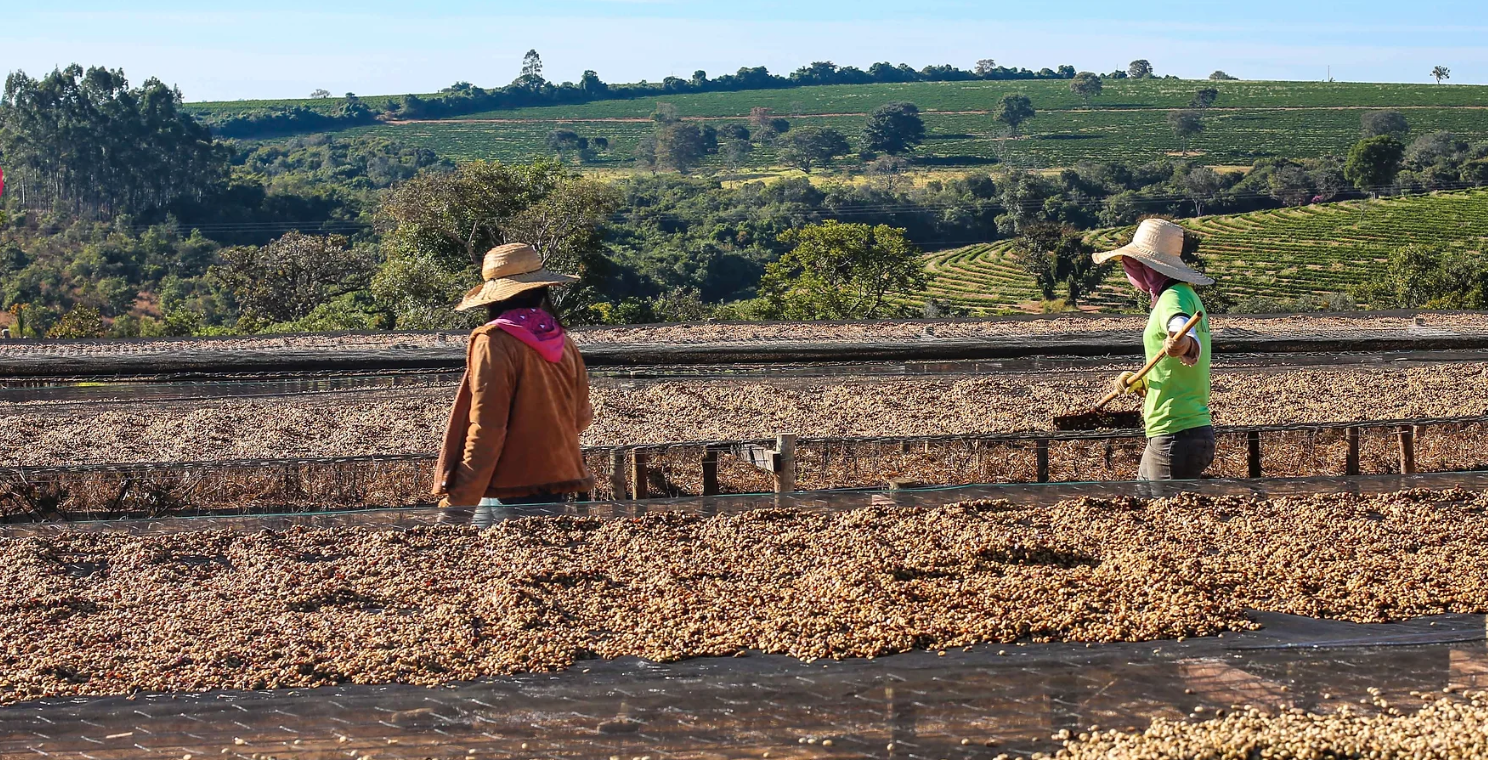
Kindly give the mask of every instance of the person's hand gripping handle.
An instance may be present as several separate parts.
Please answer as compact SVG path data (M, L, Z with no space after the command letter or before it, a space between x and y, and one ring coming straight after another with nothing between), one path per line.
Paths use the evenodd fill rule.
M1130 392L1139 385L1156 365L1164 358L1170 355L1169 351L1177 347L1181 343L1175 339L1187 336L1189 332L1196 328L1205 316L1204 312L1198 312L1177 332L1169 335L1164 345L1164 350L1155 355L1141 370L1135 373L1124 373L1118 380L1118 388L1107 395L1095 406L1096 410L1102 409L1117 397Z

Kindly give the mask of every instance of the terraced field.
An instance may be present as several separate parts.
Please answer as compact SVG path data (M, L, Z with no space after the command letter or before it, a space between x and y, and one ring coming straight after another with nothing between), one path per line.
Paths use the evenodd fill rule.
M1231 295L1288 298L1345 291L1369 278L1397 248L1412 243L1446 245L1477 252L1488 250L1488 191L1478 190L1380 201L1362 207L1355 202L1201 218L1181 222L1201 236L1208 270ZM1009 256L1009 240L934 253L926 257L933 276L928 294L937 301L970 308L980 314L1038 310L1038 295L1029 276L1020 271ZM1128 302L1129 286L1117 270L1091 304L1111 309ZM1114 248L1130 228L1093 231L1089 239L1101 248Z
M925 112L928 140L917 152L921 165L964 169L1002 161L1029 167L1063 167L1087 160L1148 161L1178 153L1180 145L1165 122L1170 109L1185 107L1197 88L1213 85L1221 92L1217 107L1208 111L1206 132L1194 141L1198 161L1214 164L1246 164L1265 156L1310 157L1343 153L1358 137L1361 111L1373 108L1404 108L1416 134L1446 129L1474 141L1488 138L1488 87L1294 82L1206 82L1175 80L1110 80L1092 111L1070 92L1066 81L1033 81L850 85L718 93L682 94L561 106L504 110L445 120L383 123L354 130L410 142L458 160L491 159L521 162L546 153L545 138L556 127L572 128L588 137L607 137L613 148L593 164L598 170L631 166L635 145L652 127L647 119L659 99L673 104L685 118L709 120L716 125L745 122L752 107L767 107L801 125L831 126L855 139L869 110L894 99L915 102ZM1019 140L1009 140L987 113L1002 95L1013 92L1027 93L1040 111ZM202 115L301 102L319 108L339 100L190 104ZM775 152L765 147L750 155L746 168L763 169L779 165ZM716 156L707 168L724 168Z

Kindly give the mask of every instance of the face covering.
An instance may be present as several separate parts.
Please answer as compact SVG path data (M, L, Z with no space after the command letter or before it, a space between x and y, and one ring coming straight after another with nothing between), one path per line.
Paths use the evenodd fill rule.
M1136 289L1149 295L1151 300L1151 305L1155 306L1159 296L1170 281L1169 277L1158 272L1128 256L1121 256L1121 261L1128 280Z
M565 332L554 317L544 310L535 308L509 309L491 323L537 351L543 359L551 363L556 363L562 358L565 342Z

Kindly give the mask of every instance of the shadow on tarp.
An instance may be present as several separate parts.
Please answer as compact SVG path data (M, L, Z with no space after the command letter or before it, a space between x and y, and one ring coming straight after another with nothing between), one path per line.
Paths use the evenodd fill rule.
M1228 480L1175 481L1165 483L1119 482L996 484L897 490L857 489L779 494L745 494L611 502L572 502L500 508L499 519L568 515L607 518L632 518L654 513L680 512L711 516L769 508L785 508L824 512L888 506L931 507L969 500L1004 500L1023 506L1048 506L1076 498L1165 498L1183 493L1260 498L1336 493L1381 494L1416 489L1488 489L1488 472L1464 472ZM0 525L0 536L21 537L82 530L142 533L205 530L281 530L297 526L318 528L349 527L396 530L436 523L442 510L432 507L291 513L272 515L222 516Z
M317 758L356 754L387 759L489 757L555 758L636 757L793 757L978 758L1058 749L1057 732L1144 728L1154 719L1208 718L1241 704L1272 711L1293 707L1328 713L1344 706L1371 715L1368 689L1377 687L1390 705L1409 710L1424 702L1417 694L1488 687L1488 656L1482 615L1448 615L1388 625L1359 625L1256 612L1264 629L1214 638L1089 646L1074 644L985 645L938 654L920 651L874 659L805 662L782 656L703 658L661 665L632 658L585 662L563 673L522 675L432 689L407 686L348 686L309 690L47 700L0 708L0 757L103 758L150 757Z

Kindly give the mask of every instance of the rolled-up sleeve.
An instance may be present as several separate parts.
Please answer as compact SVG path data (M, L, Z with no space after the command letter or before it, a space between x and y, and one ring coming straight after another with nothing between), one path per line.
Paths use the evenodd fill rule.
M516 379L516 370L509 355L494 348L489 334L472 337L468 366L471 400L462 461L455 470L448 497L448 503L458 506L476 506L488 490L504 448Z

